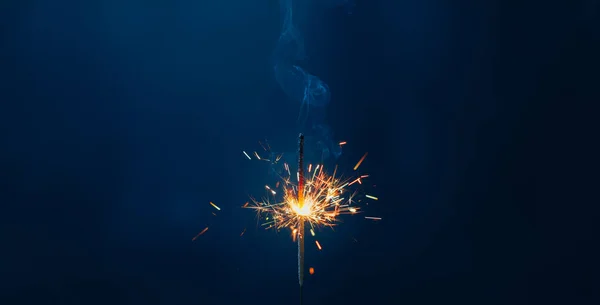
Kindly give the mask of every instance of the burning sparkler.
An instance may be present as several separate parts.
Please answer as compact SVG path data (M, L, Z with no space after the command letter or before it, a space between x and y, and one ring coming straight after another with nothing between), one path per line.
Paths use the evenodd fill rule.
M353 179L343 179L337 176L337 166L332 175L327 174L322 164L315 165L309 164L308 169L297 171L297 185L292 182L290 167L287 163L283 165L288 177L283 177L281 185L283 198L279 203L264 197L262 201L252 199L253 205L244 205L244 207L255 209L261 214L269 214L268 221L262 224L268 228L274 228L280 230L289 227L294 233L292 237L296 239L301 232L301 225L305 223L310 226L312 233L315 228L335 226L338 220L338 216L342 214L354 214L360 212L360 207L356 205L357 192L350 192L350 186L361 183L369 175L363 175ZM274 196L268 196L272 198L277 194L273 187L264 187ZM299 166L303 166L303 160L299 161ZM376 197L368 195L371 199Z
M309 164L306 170L304 166L304 136L300 134L298 144L298 159L297 184L293 183L289 165L285 162L284 167L288 177L282 177L283 183L281 183L283 198L281 202L274 203L266 198L261 201L253 200L254 206L243 205L244 207L253 208L260 214L267 214L265 226L279 230L286 228L290 228L292 232L292 237L298 244L298 277L300 289L300 298L302 304L302 292L304 277L304 267L305 225L310 226L311 235L315 236L314 229L323 226L331 227L336 226L339 214L354 214L360 212L360 207L356 205L357 192L352 192L348 189L355 183L362 184L362 180L369 176L363 175L353 179L343 179L336 177L337 166L330 177L326 172L322 164L315 165ZM267 190L272 194L268 197L274 198L277 193L273 188L266 186ZM366 157L366 153L354 167L356 171ZM365 195L367 199L377 200L377 196ZM321 245L316 239L315 244L319 250L323 249ZM260 156L255 152L256 159L261 160ZM368 219L375 219L373 216Z

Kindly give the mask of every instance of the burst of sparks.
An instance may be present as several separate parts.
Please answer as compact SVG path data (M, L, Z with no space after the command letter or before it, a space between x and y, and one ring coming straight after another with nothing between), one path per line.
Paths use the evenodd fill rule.
M349 189L354 183L369 176L364 175L352 180L336 177L337 166L331 175L327 174L322 164L313 165L309 164L306 169L304 195L304 204L301 208L298 199L298 188L289 177L282 177L281 189L282 199L278 203L275 198L277 193L272 187L264 186L271 195L260 201L252 198L252 205L243 206L254 209L261 215L267 215L262 226L278 230L290 228L293 241L297 240L298 229L301 223L308 223L310 235L315 236L315 228L335 226L341 214L357 214L361 207L355 206L356 202L354 199L357 194ZM316 241L317 248L321 250L322 246ZM285 169L289 168L289 164L284 164Z
M309 224L311 229L311 234L314 233L313 227L328 226L334 226L337 221L337 217L341 214L350 214L357 210L357 207L350 207L351 199L344 199L343 194L347 193L348 181L336 177L327 175L323 169L323 165L318 165L306 178L306 184L304 190L304 205L300 207L297 194L298 190L296 185L292 184L289 178L284 178L282 185L283 201L274 203L266 199L262 201L253 200L254 205L249 207L254 209L261 213L265 213L269 214L268 221L265 225L278 229L289 228L294 230L300 226L300 223L305 222ZM265 187L273 195L277 194L271 187Z
M245 203L242 207L256 210L262 220L261 226L267 229L274 229L278 230L289 229L293 241L296 241L302 232L298 232L303 222L307 226L311 236L315 237L315 229L323 227L334 227L339 221L339 216L343 214L356 214L361 212L361 208L357 204L362 196L376 201L379 198L364 194L360 196L358 192L350 189L356 186L364 183L362 182L370 176L366 174L347 179L338 176L337 165L330 176L322 164L308 164L304 170L305 185L303 190L298 190L297 184L299 173L290 170L291 166L287 163L283 163L284 175L274 186L264 185L268 195L261 200L251 198L250 203ZM360 159L353 169L357 170L369 153L365 153ZM303 191L303 206L298 201L298 191ZM264 150L272 155L270 148L260 143ZM381 218L369 216L364 219L381 220ZM315 240L315 244L318 249L322 250L321 244ZM254 152L256 159L265 161L258 154ZM279 161L283 154L279 154L274 160ZM340 142L339 145L343 145L347 142Z

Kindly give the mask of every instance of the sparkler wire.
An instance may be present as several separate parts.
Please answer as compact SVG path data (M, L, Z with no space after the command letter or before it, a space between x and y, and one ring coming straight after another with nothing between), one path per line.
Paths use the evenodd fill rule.
M298 148L298 186L297 193L298 207L302 210L304 203L304 168L303 164L304 150L304 136L301 132L299 135ZM304 248L305 244L304 239L305 225L304 221L300 221L300 224L298 230L298 239L297 237L298 245L298 272L300 292L300 304L302 305L303 298L302 294L303 290L304 270Z

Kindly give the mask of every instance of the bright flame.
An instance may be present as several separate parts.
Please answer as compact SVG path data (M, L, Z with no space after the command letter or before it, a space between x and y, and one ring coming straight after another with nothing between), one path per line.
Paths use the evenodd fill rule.
M291 207L294 213L295 213L299 216L306 216L304 217L310 216L311 212L312 202L309 200L304 200L304 204L301 208L297 202L291 204Z

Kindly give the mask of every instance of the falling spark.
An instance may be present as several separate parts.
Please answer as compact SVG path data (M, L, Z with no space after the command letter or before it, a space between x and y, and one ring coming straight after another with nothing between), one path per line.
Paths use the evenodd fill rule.
M365 219L376 220L382 220L382 218L380 217L375 217L365 216Z
M246 208L249 204L249 202L247 202L241 207Z
M313 267L310 267L309 270L309 274L312 275L313 275L315 271Z
M355 172L356 171L363 161L364 161L368 154L368 152L366 152L361 158L358 162L354 167Z
M192 241L194 241L200 236L204 234L208 229L208 227L207 227L204 229L193 238L192 237Z
M322 248L319 242L317 241L315 241L316 245L319 250L322 250Z
M256 151L254 151L254 154L258 160L262 160L261 159L260 157Z
M313 237L315 236L315 233L313 229L311 227L310 232Z
M221 209L216 205L212 202L209 202L214 208L220 211Z
M339 143L339 146L342 146L348 143L345 141L343 141Z
M246 231L246 228L244 228L240 235L241 238L245 233Z
M373 199L374 200L378 200L378 198L374 196L369 195L365 195L366 198Z
M251 158L244 150L243 153L250 161L251 159Z

